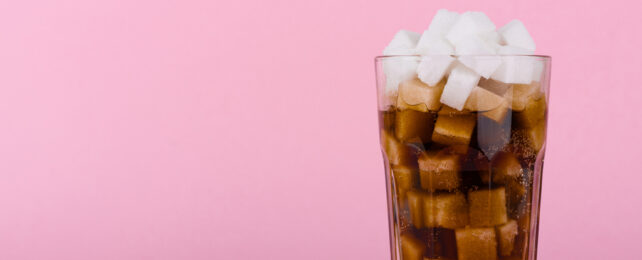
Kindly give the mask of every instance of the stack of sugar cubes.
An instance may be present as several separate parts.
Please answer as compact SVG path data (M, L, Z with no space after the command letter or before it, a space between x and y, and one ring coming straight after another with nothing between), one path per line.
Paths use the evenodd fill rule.
M447 74L448 78L439 98L440 103L461 111L482 77L509 84L528 84L539 81L545 65L539 60L519 55L534 55L535 43L522 22L518 20L513 20L497 30L495 25L483 12L469 12L459 13L442 9L437 12L429 26L422 34L405 30L398 32L383 52L384 56L413 55L403 59L394 58L383 60L383 68L386 79L385 96L396 97L401 83L416 78L430 86L436 86Z

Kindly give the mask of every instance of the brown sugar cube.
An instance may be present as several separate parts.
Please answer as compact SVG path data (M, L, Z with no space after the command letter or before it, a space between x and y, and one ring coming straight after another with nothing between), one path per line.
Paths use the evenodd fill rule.
M500 256L508 256L512 253L514 246L515 239L518 233L518 226L517 221L513 220L509 220L508 222L502 225L496 227L496 231L498 238L499 250Z
M407 166L400 165L398 166L392 166L392 174L395 181L395 185L399 199L405 199L407 192L418 186L418 171L416 168Z
M491 161L491 171L489 175L487 171L479 175L484 183L490 183L492 178L492 182L498 184L502 184L506 183L510 179L516 179L521 176L522 172L522 167L520 163L515 155L509 152L498 152Z
M379 126L385 130L388 131L393 132L394 122L395 122L394 118L396 113L396 110L392 109L391 110L379 111Z
M503 93L501 102L499 106L489 111L483 112L479 114L485 117L491 119L500 125L504 121L509 113L512 103L513 89L514 88L510 87Z
M506 117L509 112L510 104L508 100L504 99L500 105L494 109L479 114L492 120L498 123L502 122Z
M401 243L402 259L407 260L423 260L423 256L426 250L426 245L420 240L411 233L405 233L400 236Z
M529 213L522 215L518 220L518 234L515 240L514 245L513 254L521 256L526 254L528 250L529 234L530 217Z
M531 84L514 84L512 87L512 95L510 96L511 104L511 109L518 112L524 110L528 102L532 99L539 99L544 94L540 90L540 85L538 82L534 82Z
M460 193L445 193L441 194L429 194L424 197L424 219L425 217L424 225L427 227L440 227L452 229L463 227L468 224L468 208L464 194Z
M456 116L467 115L471 115L472 113L472 111L465 109L461 110L461 111L451 107L445 105L439 110L438 115Z
M528 207L527 202L524 198L528 195L529 189L531 189L531 173L529 169L523 167L522 174L518 178L512 179L508 179L505 185L508 204L510 208L513 208L515 214L519 215L523 214L526 209L525 207Z
M495 229L491 227L489 228L470 228L458 229L455 231L458 256L459 260L497 260L497 245Z
M486 227L504 224L508 219L507 214L505 188L501 187L496 189L471 191L468 194L470 225L474 227Z
M412 231L414 228L410 220L410 215L408 207L408 203L407 199L404 201L399 201L397 209L397 212L395 212L395 217L397 218L398 222L397 221L398 228L400 232Z
M542 96L541 98L529 100L525 107L523 111L515 114L515 118L516 122L520 127L525 128L530 128L536 125L537 123L545 118L546 110L546 102L545 97Z
M474 87L465 103L464 108L473 111L488 111L493 110L499 107L504 101L503 97L483 88L479 87Z
M438 143L446 145L468 145L471 139L472 133L474 129L476 121L475 115L471 113L463 113L459 114L448 111L440 111L432 135L432 141Z
M487 79L482 77L479 82L478 85L483 88L488 90L496 94L501 95L503 96L512 86L512 84L505 83L500 81L498 81L491 79Z
M419 112L414 110L398 110L395 117L395 130L396 136L400 141L405 142L424 143L430 141L433 130L434 122L434 115L430 113Z
M534 150L538 152L543 146L545 141L546 135L546 120L541 120L538 124L531 128L527 130L526 129L526 134L528 141L530 145Z
M412 165L415 163L416 157L413 150L408 146L400 142L392 135L386 131L382 130L381 133L381 142L384 149L385 156L388 160L391 165Z
M420 183L422 188L433 191L438 190L451 190L457 188L460 184L460 179L459 175L460 163L459 156L455 154L449 154L441 152L423 152L418 161L420 172Z
M419 191L410 191L406 193L408 202L408 206L410 218L410 222L412 223L414 227L419 228L424 227L424 200L428 195L427 193Z
M537 151L533 148L528 136L526 129L513 129L511 134L511 138L510 143L507 150L512 152L517 155L519 159L527 165L534 162L537 155Z
M506 182L506 191L510 199L515 201L521 199L527 192L527 183L520 179L512 179Z
M402 110L410 109L422 112L434 111L438 111L442 105L439 101L445 85L445 81L443 80L438 83L434 86L427 85L417 78L416 78L402 82L399 86L397 103L397 107Z
M442 246L443 242L441 240L441 231L437 229L433 228L423 228L421 229L416 229L413 233L418 239L424 242L427 246L426 251L423 257L438 257L443 255L442 250Z

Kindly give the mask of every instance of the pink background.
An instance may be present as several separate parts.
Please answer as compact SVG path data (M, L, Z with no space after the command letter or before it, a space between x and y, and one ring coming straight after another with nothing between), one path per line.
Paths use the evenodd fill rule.
M553 55L553 69L549 140L544 180L539 259L642 259L639 242L642 235L641 151L640 76L642 69L642 19L636 1L537 0L442 1L281 1L159 1L7 0L0 2L0 259L389 259L383 166L376 132L374 59L398 29L424 30L437 8L485 11L499 26L516 17L525 23L538 44L538 53Z

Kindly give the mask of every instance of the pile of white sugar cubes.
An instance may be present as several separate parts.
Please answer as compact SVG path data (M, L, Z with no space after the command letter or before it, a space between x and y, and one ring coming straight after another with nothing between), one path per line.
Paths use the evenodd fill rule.
M396 96L399 84L410 79L417 78L429 86L435 85L448 75L448 79L439 102L461 111L467 99L474 87L476 87L481 77L509 84L529 84L540 80L544 67L543 60L521 55L533 55L535 51L535 43L522 22L518 20L513 20L497 30L495 25L483 12L469 12L459 13L441 9L433 18L428 29L421 34L405 30L398 31L383 52L384 56L407 55L420 55L411 59L383 58L383 69L386 79L385 96Z

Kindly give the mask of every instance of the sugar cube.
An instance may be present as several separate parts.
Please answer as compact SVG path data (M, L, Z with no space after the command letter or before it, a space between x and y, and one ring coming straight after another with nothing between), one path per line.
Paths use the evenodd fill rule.
M505 193L505 188L503 187L489 190L483 190L469 191L468 195L469 207L470 225L474 227L485 227L499 225L505 223L507 220L507 213Z
M390 110L386 110L380 111L379 119L380 121L383 125L383 129L390 132L394 131L393 126L394 128L394 120L396 111L393 109L388 109Z
M429 26L428 30L434 32L438 33L441 35L445 35L452 27L459 17L459 13L451 11L444 9L439 9L433 18Z
M539 98L535 98L531 99L527 102L523 111L515 113L515 117L517 124L521 127L525 128L529 128L535 126L539 121L544 119L546 114L546 100L544 96L540 96Z
M394 183L396 188L399 199L404 200L406 197L406 193L414 188L418 186L418 171L416 168L405 165L397 165L392 167L392 173L395 183Z
M409 110L398 110L395 117L395 129L396 137L403 142L424 143L431 141L431 134L433 131L434 121L434 117L432 113L426 113L408 109Z
M453 68L448 78L448 80L440 99L441 103L445 104L458 110L462 110L469 95L473 88L478 84L480 77L478 74L463 65L459 64Z
M459 116L467 116L472 115L472 111L466 109L460 110L458 110L448 106L442 106L440 110L437 112L438 116L446 116L450 117Z
M496 54L498 49L500 45L490 41L484 39L476 35L472 35L464 39L455 45L455 53L458 55L491 55Z
M384 55L414 55L414 50L421 35L418 33L406 30L401 30L396 33L391 41L388 45L383 52Z
M443 81L430 86L416 78L400 83L397 103L397 107L402 110L410 109L422 112L434 111L438 111L442 105L439 100L445 84Z
M528 245L530 225L530 214L528 213L523 215L517 219L518 225L518 234L515 240L513 252L521 256L528 254ZM526 258L519 258L520 260Z
M509 151L514 152L525 165L530 165L528 164L533 163L537 156L537 152L534 147L535 143L530 138L528 133L528 129L521 129L517 128L512 130L511 137L511 142Z
M474 87L465 104L463 108L473 111L489 111L499 107L504 101L504 98L492 92L480 87Z
M479 82L479 87L481 87L490 91L498 95L503 96L511 87L512 89L512 84L509 84L492 79L481 78Z
M502 63L502 59L500 57L486 56L462 56L458 58L459 62L463 64L467 67L471 69L484 78L489 78ZM485 54L487 53L471 53L471 55ZM457 53L463 55L463 54Z
M499 33L495 31L489 31L491 32L481 33L479 36L480 38L497 46L500 46L501 44L501 35L499 35Z
M498 30L498 32L502 37L504 43L509 46L513 46L529 50L530 51L535 51L536 46L532 38L524 25L521 21L517 20L513 20Z
M466 201L465 195L461 193L442 193L440 194L427 194L424 198L424 219L425 217L424 225L427 227L440 227L452 229L464 227L468 224L468 207Z
M491 163L491 176L485 174L481 175L481 178L484 183L490 183L492 178L492 183L502 184L507 183L507 181L512 179L515 180L522 175L522 166L515 155L509 152L499 152L492 158Z
M419 157L418 161L420 172L420 184L423 189L434 191L435 190L451 190L457 188L460 183L459 171L460 167L460 163L459 156L454 154L449 154L441 152L425 152Z
M480 12L465 12L459 16L446 35L446 37L452 44L456 45L471 36L490 32L495 30L495 25L484 13Z
M423 56L417 68L417 74L420 80L429 85L434 86L443 79L444 75L446 75L451 65L455 59L453 57L446 55L434 55L430 56ZM439 95L437 100L439 102Z
M511 109L518 112L523 111L528 103L533 99L539 98L543 95L540 91L540 85L536 81L531 84L514 84L512 87L512 93L509 97L511 101Z
M408 146L404 144L399 141L391 134L386 131L382 130L381 133L381 142L384 149L383 150L386 156L385 157L391 165L412 165L416 163L415 158L414 151Z
M495 229L491 227L488 228L468 228L458 229L455 231L458 256L459 260L497 260L497 245Z
M404 233L400 236L402 259L407 260L423 260L423 256L426 250L426 244L422 241L410 233Z
M529 185L527 177L523 176L521 177L523 178L513 179L508 179L506 185L507 199L511 202L519 203L526 194L528 191L528 185Z
M439 112L432 136L432 141L438 143L446 145L469 145L473 131L475 126L476 118L474 114L462 114L460 115L444 113Z
M538 124L531 128L526 131L526 134L528 138L529 143L533 149L537 152L541 150L544 144L546 136L546 122L545 120L541 120Z
M401 82L412 79L417 77L416 73L419 62L419 57L395 57L393 58L384 58L382 64L385 77L385 96L396 96L399 85Z
M530 84L533 78L533 74L535 67L532 57L518 56L503 56L501 65L493 72L490 78L506 83L523 84Z
M445 39L443 35L442 35L437 32L426 30L422 35L418 42L415 50L415 54L422 55L450 55L455 53L454 47Z
M419 191L410 191L405 195L407 195L408 205L410 217L410 221L415 228L420 228L424 227L425 218L424 217L424 200L428 195L427 193Z
M479 114L492 120L498 123L500 123L505 119L507 114L508 114L510 106L510 101L506 98L504 98L498 107L489 111L486 111Z
M510 220L502 225L496 227L496 231L498 238L499 250L500 256L508 256L512 253L514 246L515 239L518 233L518 225L516 220Z

